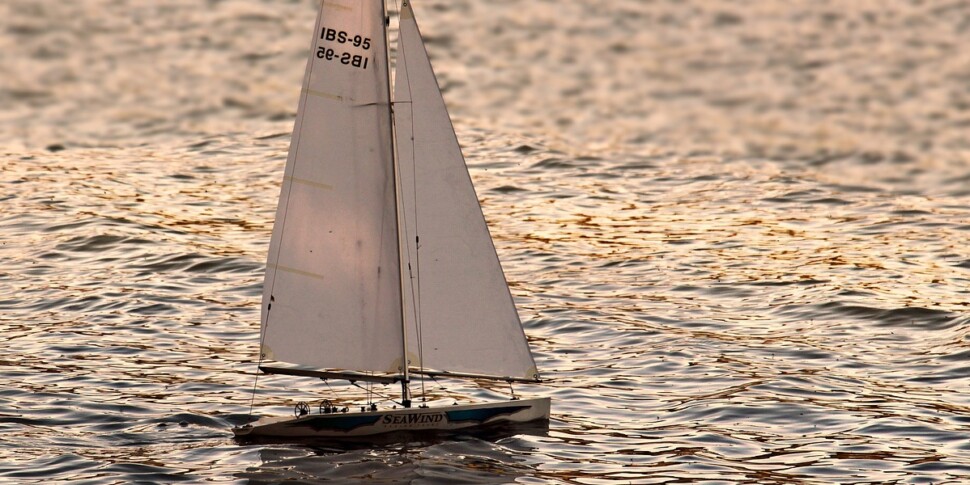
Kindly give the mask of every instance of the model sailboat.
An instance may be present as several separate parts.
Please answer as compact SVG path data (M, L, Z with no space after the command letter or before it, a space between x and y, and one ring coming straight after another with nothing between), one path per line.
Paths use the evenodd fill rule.
M492 379L510 382L539 382L539 377L409 2L401 4L395 78L391 89L387 15L383 0L323 0L318 15L269 251L262 304L260 372L401 385L401 399L390 409L368 407L359 412L325 404L314 410L299 406L294 417L266 418L233 429L236 436L316 437L358 437L405 430L455 430L501 423L521 423L549 419L549 398L413 408L409 384L417 376ZM268 365L270 359L287 365Z

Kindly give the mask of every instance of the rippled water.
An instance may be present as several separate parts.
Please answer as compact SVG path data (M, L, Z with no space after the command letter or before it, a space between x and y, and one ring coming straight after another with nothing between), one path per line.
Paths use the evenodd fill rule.
M540 368L554 381L542 386L517 386L518 393L554 398L550 430L509 436L467 436L358 448L233 442L227 428L249 414L264 259L315 8L313 1L6 0L0 6L0 253L0 480L22 483L55 479L95 483L201 481L420 483L663 483L692 481L766 483L962 483L970 481L970 248L970 88L970 6L963 2L923 1L443 1L418 1L417 11ZM275 377L261 380L255 412L286 414L295 401L319 399L331 390L303 380ZM434 397L493 398L508 395L502 386L451 383ZM363 395L336 385L337 394L348 401Z

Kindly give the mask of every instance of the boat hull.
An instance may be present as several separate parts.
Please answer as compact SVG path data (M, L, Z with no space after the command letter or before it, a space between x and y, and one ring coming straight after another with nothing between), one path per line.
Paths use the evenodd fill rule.
M487 403L421 408L407 408L360 412L312 414L291 418L263 418L253 423L233 428L234 435L238 438L354 438L403 432L443 432L467 430L502 425L548 421L550 412L550 398L534 399Z

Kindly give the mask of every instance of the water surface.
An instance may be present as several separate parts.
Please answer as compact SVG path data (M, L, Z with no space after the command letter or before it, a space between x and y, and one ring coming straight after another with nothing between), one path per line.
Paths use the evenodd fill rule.
M423 1L415 8L538 364L551 383L516 387L517 394L553 397L553 417L548 433L459 437L357 448L233 442L228 429L249 415L263 268L315 7L313 1L9 0L0 9L0 215L0 319L5 351L0 358L0 479L20 483L60 480L80 483L274 481L393 483L962 483L970 480L970 302L970 146L970 54L963 48L970 29L970 7L958 2L576 1ZM348 403L365 396L354 388L274 376L262 379L252 403L256 414L288 414L294 402L336 396ZM504 385L451 382L428 388L435 400L506 398Z

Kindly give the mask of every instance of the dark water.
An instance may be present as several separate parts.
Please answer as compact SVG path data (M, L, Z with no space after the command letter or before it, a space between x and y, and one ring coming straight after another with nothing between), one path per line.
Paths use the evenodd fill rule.
M0 221L0 480L15 483L63 481L82 483L273 481L393 483L970 483L970 171L970 3L941 1L423 1L415 6L540 368L552 383L516 388L520 394L553 397L553 417L548 433L459 437L349 449L279 444L239 445L227 430L249 413L264 259L315 8L313 1L6 0L0 6ZM256 413L286 414L294 402L329 396L327 387L278 376L261 380ZM434 397L497 398L508 395L504 387L452 382ZM342 400L361 399L361 392L335 386Z

